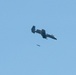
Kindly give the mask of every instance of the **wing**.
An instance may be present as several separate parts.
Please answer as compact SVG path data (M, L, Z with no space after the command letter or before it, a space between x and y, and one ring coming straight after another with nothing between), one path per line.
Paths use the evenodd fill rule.
M54 35L47 34L46 36L55 40L56 40L58 39L54 37Z

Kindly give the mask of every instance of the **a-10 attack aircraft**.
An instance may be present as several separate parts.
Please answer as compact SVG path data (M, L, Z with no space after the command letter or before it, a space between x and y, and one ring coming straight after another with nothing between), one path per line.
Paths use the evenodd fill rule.
M35 26L31 26L33 27L31 29L32 33L36 33L34 32L41 34L41 36L45 39L47 39L47 37L51 38L55 40L56 40L58 39L53 36L55 35L46 34L46 32L43 28L42 30L37 29L36 31Z

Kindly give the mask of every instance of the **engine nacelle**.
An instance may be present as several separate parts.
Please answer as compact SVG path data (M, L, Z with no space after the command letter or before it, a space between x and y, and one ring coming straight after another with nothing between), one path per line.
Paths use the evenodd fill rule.
M43 29L42 28L41 34L43 38L46 38L46 31Z

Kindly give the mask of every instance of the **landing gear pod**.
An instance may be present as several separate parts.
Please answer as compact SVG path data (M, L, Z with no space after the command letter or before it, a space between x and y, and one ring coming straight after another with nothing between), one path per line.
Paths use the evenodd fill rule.
M35 33L35 27L34 25L31 29L32 33Z

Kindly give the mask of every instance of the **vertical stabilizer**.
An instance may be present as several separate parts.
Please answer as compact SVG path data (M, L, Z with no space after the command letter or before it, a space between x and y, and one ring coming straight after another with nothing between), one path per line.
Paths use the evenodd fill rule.
M35 27L34 25L31 29L32 33L35 33Z

